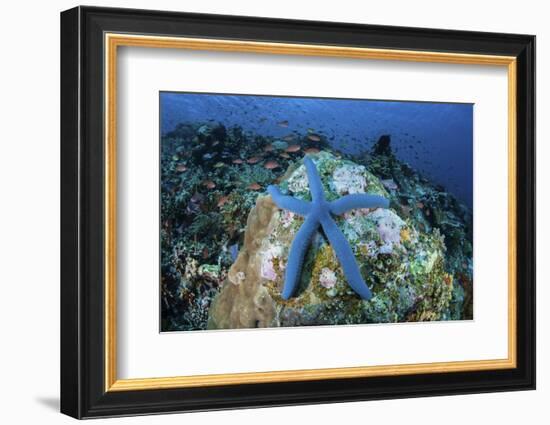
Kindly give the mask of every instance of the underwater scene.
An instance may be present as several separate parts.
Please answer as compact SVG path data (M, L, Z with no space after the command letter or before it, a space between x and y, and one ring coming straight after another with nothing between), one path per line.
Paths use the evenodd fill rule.
M473 320L473 104L194 93L160 92L160 311L162 332L200 330L460 320Z

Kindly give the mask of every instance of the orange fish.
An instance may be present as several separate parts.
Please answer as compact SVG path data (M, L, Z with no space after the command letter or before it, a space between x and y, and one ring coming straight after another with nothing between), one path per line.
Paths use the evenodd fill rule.
M314 134L308 134L307 138L311 141L316 142L322 141L321 140L321 139L318 135Z
M286 159L290 158L290 155L289 154L285 152L282 152L278 155L281 157Z
M288 135L284 137L283 136L283 140L287 142L291 142L291 141L295 140L295 138L296 136L292 134Z
M248 186L248 189L253 190L260 190L262 189L261 185L260 185L257 183L253 183Z
M302 148L298 145L290 145L284 150L289 153L293 153L297 152Z
M308 148L303 151L307 154L316 154L320 152L319 149L311 147L312 148Z
M219 198L217 205L217 207L221 207L226 204L229 200L229 197L227 196L223 196Z
M272 144L267 144L269 145L264 146L263 150L265 151L263 152L270 152L274 150L272 149L274 149Z
M277 123L277 125L281 127L286 127L284 128L288 127L289 123L288 120L284 120Z
M231 163L236 164L243 164L244 161L241 159L235 159L231 161L233 162Z
M280 166L276 161L270 160L272 161L268 161L264 166L265 168L270 170L275 169L280 167Z
M178 164L176 167L176 171L180 172L184 172L187 171L187 168L185 164Z
M261 161L261 157L255 156L255 157L248 158L246 162L249 164L255 164Z
M213 189L217 186L216 185L213 181L209 180L204 182L203 181L203 185L207 188L209 189Z

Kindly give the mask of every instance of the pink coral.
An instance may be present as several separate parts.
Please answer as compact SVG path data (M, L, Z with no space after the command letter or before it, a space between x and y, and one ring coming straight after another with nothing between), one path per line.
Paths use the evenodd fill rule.
M386 209L378 209L369 215L377 222L377 229L381 239L384 243L379 252L383 254L392 254L394 246L400 246L401 236L401 229L405 224L401 218L391 211Z
M281 247L277 246L270 246L268 250L263 253L260 272L262 278L274 281L277 277L277 274L274 268L273 259L277 257L280 257L281 253Z
M291 224L293 222L295 215L293 212L287 210L283 210L281 213L281 221L283 228L288 228Z
M264 278L272 281L276 279L276 272L275 272L272 260L274 258L271 256L266 256L265 255L261 264L261 276Z
M333 271L326 267L322 269L320 274L319 281L322 286L326 288L331 288L335 285L337 280L336 275Z

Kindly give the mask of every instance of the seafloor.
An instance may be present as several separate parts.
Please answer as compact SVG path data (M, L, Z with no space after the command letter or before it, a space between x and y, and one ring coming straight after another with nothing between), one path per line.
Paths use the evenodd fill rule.
M310 130L304 134L293 132L279 139L246 133L239 127L228 128L216 123L182 123L161 138L161 331L180 331L209 329L402 322L409 321L464 320L473 319L472 274L472 211L442 187L431 182L393 155L390 135L382 135L369 153L351 156L334 150L323 135ZM332 250L321 232L315 237L304 264L301 288L293 299L286 301L279 296L284 279L284 267L290 244L302 220L277 209L266 192L268 184L276 184L291 195L307 198L307 180L303 171L302 159L307 153L317 163L328 197L360 192L377 193L390 199L389 210L361 210L338 219L339 226L350 242L364 278L374 295L370 301L362 300L350 290Z

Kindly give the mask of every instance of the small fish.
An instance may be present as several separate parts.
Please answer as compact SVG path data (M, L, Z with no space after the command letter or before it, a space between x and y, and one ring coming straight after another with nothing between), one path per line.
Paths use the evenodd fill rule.
M321 138L316 134L315 134L311 133L313 134L308 134L307 138L311 141L316 142L320 142L321 140Z
M387 189L392 190L397 190L398 188L398 186L393 179L384 179L382 180L381 181L382 185Z
M203 182L203 185L208 189L213 189L217 186L216 185L212 180L208 180L208 181Z
M245 162L241 159L238 158L231 161L233 162L231 163L236 164L242 164Z
M222 162L218 162L212 167L216 168L220 168L225 166L226 165Z
M261 161L261 157L257 156L256 156L249 158L245 161L249 164L255 164Z
M220 197L217 203L217 207L221 208L224 205L229 201L229 196L224 196Z
M272 160L265 163L264 168L271 170L274 169L278 168L281 166L275 161Z
M302 148L298 145L291 145L284 150L288 153L293 153L297 152Z
M176 167L176 171L179 172L183 172L187 171L188 168L187 168L185 164L178 164Z
M320 152L319 149L311 147L306 149L303 151L307 154L316 154Z
M262 188L262 186L255 182L255 183L250 184L247 188L250 190L255 190L253 191L261 190Z
M291 142L291 141L295 140L296 136L292 134L291 134L289 135L288 135L284 137L283 136L283 140L287 142Z
M422 209L424 208L424 204L421 202L417 202L416 205L418 208Z
M281 127L285 127L284 128L288 127L289 123L289 121L288 120L285 120L277 122L277 125Z
M238 256L239 250L238 244L234 244L229 247L229 251L233 262L235 262Z
M286 159L290 158L290 155L289 154L285 152L282 152L278 155L281 157Z
M263 151L265 152L269 152L273 151L274 148L272 144L267 144L269 145L264 146Z

